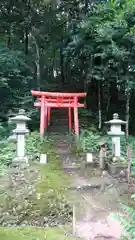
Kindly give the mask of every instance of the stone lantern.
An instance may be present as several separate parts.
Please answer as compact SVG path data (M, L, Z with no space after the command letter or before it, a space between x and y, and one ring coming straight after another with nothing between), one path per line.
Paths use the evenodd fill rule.
M116 157L120 157L121 153L120 146L120 137L124 135L125 134L121 129L122 124L126 124L126 122L119 119L119 117L117 113L114 113L113 115L113 119L105 123L110 124L110 131L107 132L107 133L112 139L112 155Z
M15 133L17 137L16 140L17 138L17 155L15 159L12 161L19 163L27 163L27 157L25 155L25 134L29 132L29 131L26 126L27 121L31 120L25 115L25 110L22 109L18 112L20 113L16 116L11 118L10 119L11 122L16 124L16 128L17 129L13 130L14 135Z

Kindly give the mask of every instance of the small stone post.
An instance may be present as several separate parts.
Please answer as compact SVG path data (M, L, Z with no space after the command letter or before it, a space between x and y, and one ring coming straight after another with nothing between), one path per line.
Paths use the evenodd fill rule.
M25 110L22 109L18 112L20 113L16 116L11 118L10 119L11 122L16 124L16 128L17 129L13 130L14 135L15 133L17 137L17 155L15 159L13 159L13 162L16 163L20 164L21 163L27 163L27 161L28 161L26 156L25 155L25 134L29 132L29 131L26 126L26 122L30 120L30 118L28 118L25 114Z
M105 166L106 152L106 142L100 142L99 144L100 148L99 157L99 164L101 171L104 170Z
M121 132L121 126L122 124L126 124L126 122L119 119L119 117L117 113L114 113L113 115L113 119L105 123L110 124L110 131L106 133L110 136L111 136L112 140L112 155L116 157L120 157L121 153L120 144L120 137L124 135L125 134L122 130Z

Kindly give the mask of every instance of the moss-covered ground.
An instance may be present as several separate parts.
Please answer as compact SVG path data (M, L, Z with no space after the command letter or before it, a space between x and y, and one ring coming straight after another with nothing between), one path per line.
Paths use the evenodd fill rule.
M65 229L56 228L52 228L40 229L30 227L28 228L21 228L17 229L13 228L0 228L0 240L61 240L74 239L68 235L66 235L66 233Z
M68 200L68 193L67 188L69 184L69 179L64 172L59 157L56 152L54 143L51 139L47 140L41 141L38 133L33 133L28 136L26 144L27 148L27 152L31 160L29 165L25 169L18 167L19 168L8 167L6 172L0 179L0 225L4 227L31 227L29 226L38 227L55 227L64 225L70 222L72 218L72 208ZM45 165L41 165L39 162L40 153L46 153L48 163ZM23 235L23 231L19 232L19 230L9 229L9 232ZM6 146L5 155L8 149L12 156L12 149L9 148L10 144ZM1 228L0 234L6 234L6 230ZM43 232L39 230L39 234L44 237L44 230ZM31 234L29 229L25 232ZM37 238L30 238L30 235L28 239L39 239ZM5 239L7 238L1 238L0 235L0 239Z

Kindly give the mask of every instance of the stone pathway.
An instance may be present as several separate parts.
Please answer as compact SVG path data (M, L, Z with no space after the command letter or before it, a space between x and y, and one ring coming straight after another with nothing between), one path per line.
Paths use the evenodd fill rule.
M110 217L111 212L119 212L119 207L120 197L118 189L120 190L120 186L117 186L116 181L106 174L105 176L99 176L99 170L97 175L95 172L95 176L90 176L86 174L85 168L79 169L76 165L77 159L73 159L71 152L69 141L64 134L58 135L60 136L55 135L54 138L56 143L56 147L57 151L61 158L64 169L69 169L68 173L70 174L72 182L71 187L70 185L71 191L71 198L72 203L75 207L75 219L76 217L75 232L76 236L81 239L92 240L101 240L106 239L119 240L122 233L122 230L119 223L115 220ZM92 169L93 172L97 170ZM127 185L124 186L127 188ZM73 166L73 168L70 167Z

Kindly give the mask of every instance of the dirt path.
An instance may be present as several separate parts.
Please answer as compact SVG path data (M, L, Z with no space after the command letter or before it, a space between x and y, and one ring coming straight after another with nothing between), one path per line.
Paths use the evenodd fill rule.
M73 205L74 205L76 222L75 223L75 234L82 239L90 240L95 239L99 240L108 239L120 239L121 234L122 230L119 223L115 220L110 217L111 212L119 212L119 207L120 197L121 191L123 191L127 188L127 184L123 185L119 184L107 174L101 177L98 170L91 167L88 169L83 168L79 169L75 167L78 160L80 159L75 159L75 155L72 156L69 141L69 139L63 134L56 135L54 137L57 151L61 158L64 169L70 174L71 178L71 197Z

